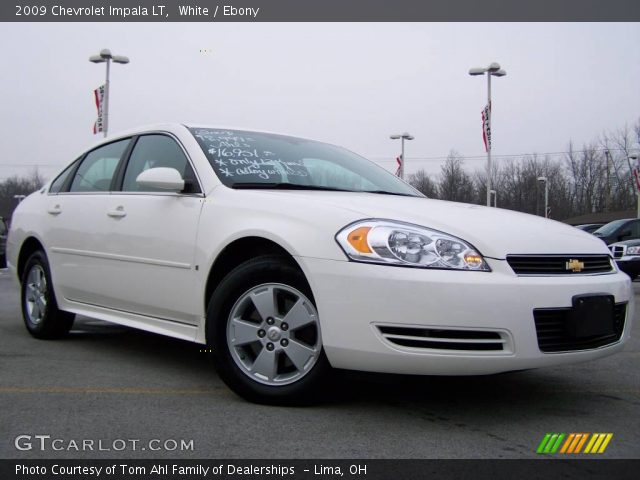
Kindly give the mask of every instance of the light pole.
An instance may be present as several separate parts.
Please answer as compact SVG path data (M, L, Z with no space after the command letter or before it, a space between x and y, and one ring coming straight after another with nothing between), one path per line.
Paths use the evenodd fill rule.
M545 195L544 210L544 214L545 218L548 218L548 180L546 176L541 176L536 179L540 182L544 182L545 186Z
M88 60L94 63L106 63L106 75L105 88L103 122L103 129L104 137L107 137L108 125L109 90L110 66L111 61L116 63L125 64L129 63L129 57L117 55L112 55L110 49L102 49L98 55L92 55Z
M404 169L405 165L404 146L405 140L412 140L415 138L407 132L400 134L396 134L390 135L390 139L396 140L397 139L401 139L401 164L399 170L399 177L404 180Z
M494 199L493 206L496 207L497 207L497 191L493 189L491 190L490 191L491 196L492 195Z
M628 157L631 162L636 164L632 172L635 178L635 186L636 186L635 190L637 198L637 218L640 218L640 177L637 176L640 174L637 163L636 163L638 159L638 155L632 155Z
M487 74L488 109L489 113L489 117L486 121L490 129L491 107L491 77L494 76L500 77L506 75L506 71L502 69L498 63L494 62L485 68L472 68L468 71L470 75L475 76ZM487 139L487 206L490 206L491 176L491 144L490 139Z

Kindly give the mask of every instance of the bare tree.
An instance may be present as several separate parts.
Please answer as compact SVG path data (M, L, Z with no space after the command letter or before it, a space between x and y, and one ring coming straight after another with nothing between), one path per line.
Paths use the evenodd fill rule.
M423 168L415 173L409 175L407 180L409 184L425 195L430 198L438 198L438 186L425 171Z
M475 186L469 174L465 171L463 158L453 149L449 154L443 166L442 164L438 190L440 199L471 203L475 198Z
M13 199L15 195L28 195L44 186L45 180L36 168L28 176L24 177L13 176L6 179L0 183L0 198L9 199Z

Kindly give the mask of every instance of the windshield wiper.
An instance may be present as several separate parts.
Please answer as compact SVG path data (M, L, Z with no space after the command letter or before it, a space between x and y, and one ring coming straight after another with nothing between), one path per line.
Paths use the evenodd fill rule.
M384 194L390 195L403 196L413 197L417 197L417 195L414 195L406 193L394 192L382 190L364 190L360 192L363 193Z
M325 186L311 185L297 184L286 182L243 182L241 183L235 183L231 185L231 188L236 189L271 189L294 190L307 190L332 191L353 192L349 190Z

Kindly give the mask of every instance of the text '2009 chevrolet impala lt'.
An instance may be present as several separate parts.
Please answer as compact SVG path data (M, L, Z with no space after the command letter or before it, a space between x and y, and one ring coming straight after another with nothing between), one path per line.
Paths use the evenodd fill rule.
M446 375L488 374L592 360L620 351L629 335L634 308L630 278L617 270L607 248L598 238L557 222L511 211L428 199L384 169L340 147L301 138L243 130L177 125L156 125L108 138L76 159L45 187L26 198L15 211L8 240L8 263L21 284L21 302L26 329L37 338L61 337L71 329L75 313L208 345L221 378L237 393L253 402L295 403L314 398L332 368L407 374Z

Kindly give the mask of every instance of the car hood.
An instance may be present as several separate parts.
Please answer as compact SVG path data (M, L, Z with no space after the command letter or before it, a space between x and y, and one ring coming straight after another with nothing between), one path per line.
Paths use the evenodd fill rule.
M472 244L484 256L501 259L510 254L610 254L602 241L592 235L568 225L536 216L503 209L416 197L351 192L254 190L250 193L259 197L268 196L273 200L279 199L290 206L292 202L306 211L307 219L315 217L312 212L317 211L317 222L327 221L331 223L351 217L352 221L374 218L395 220L432 228L458 237ZM326 216L332 210L341 211L342 215ZM345 225L332 225L337 231Z

